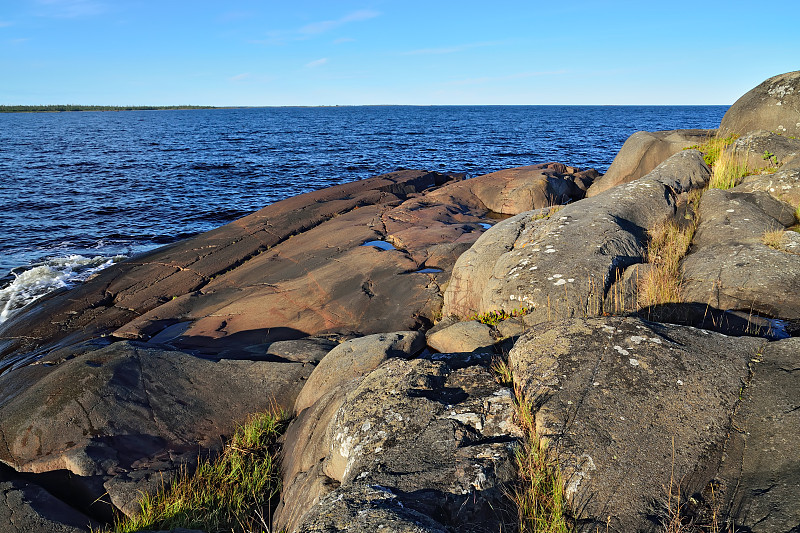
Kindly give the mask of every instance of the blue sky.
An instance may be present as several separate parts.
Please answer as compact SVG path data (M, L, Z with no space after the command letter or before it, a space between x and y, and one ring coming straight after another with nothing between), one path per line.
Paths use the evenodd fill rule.
M756 3L735 1L667 2L541 1L357 0L206 1L94 0L1 0L0 5L0 104L203 105L512 104L728 104L771 75L800 69L800 4L797 0Z

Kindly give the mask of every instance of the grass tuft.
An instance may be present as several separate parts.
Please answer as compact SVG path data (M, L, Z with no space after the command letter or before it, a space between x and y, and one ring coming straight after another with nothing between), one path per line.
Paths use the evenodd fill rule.
M486 312L481 314L476 314L470 317L469 320L477 321L490 326L495 326L499 323L509 318L521 317L530 313L530 308L525 307L513 309L513 310L509 312L503 310Z
M778 230L769 231L765 232L762 238L762 242L766 245L776 250L783 251L782 240L783 242L784 229L776 229Z
M275 447L276 440L286 428L289 419L284 412L255 414L239 427L220 455L215 460L202 460L193 476L181 475L167 488L152 496L146 494L140 503L142 512L134 518L124 518L114 526L114 533L129 533L145 529L164 530L178 528L200 529L211 532L224 531L247 533L268 531L271 518L269 506L280 492L280 478Z
M743 162L735 155L729 151L722 151L719 155L712 169L712 175L709 184L709 189L728 189L732 188L738 184L744 176L750 174L747 164Z
M536 429L535 413L531 402L526 399L519 386L514 383L512 371L503 357L496 357L492 362L491 369L495 372L497 381L502 384L513 388L515 401L515 416L525 436L515 451L515 460L518 476L517 484L509 495L517 511L519 533L571 533L574 529L568 519L568 507L564 493L565 485L557 461L547 447L546 440L539 436Z
M566 533L572 530L566 516L566 503L564 493L564 482L557 464L549 451L545 440L538 436L535 424L535 417L531 403L524 398L519 388L514 387L517 399L516 410L517 417L525 435L523 443L515 452L515 459L519 474L519 483L513 495L518 510L519 528L520 533Z
M696 215L692 223L682 229L672 220L668 220L649 231L649 240L646 259L652 266L643 279L639 279L638 290L638 302L641 307L649 307L660 304L681 302L683 281L680 269L681 261L686 254L691 243L696 228L697 220Z
M724 137L711 137L705 142L701 144L688 147L687 149L698 149L703 155L704 160L709 167L713 167L719 159L726 148L732 144L739 136L734 134Z

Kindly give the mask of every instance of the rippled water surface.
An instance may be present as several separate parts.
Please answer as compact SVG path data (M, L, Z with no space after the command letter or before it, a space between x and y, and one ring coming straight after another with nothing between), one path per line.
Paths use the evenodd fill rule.
M553 161L605 171L626 138L634 131L717 127L726 106L613 106L460 106L406 107L378 106L370 107L225 109L213 110L0 114L0 206L5 218L0 230L0 287L7 286L23 272L58 258L76 257L69 279L80 279L82 265L92 272L103 258L136 253L211 229L287 196L376 175L403 167L466 173L473 176L510 167Z

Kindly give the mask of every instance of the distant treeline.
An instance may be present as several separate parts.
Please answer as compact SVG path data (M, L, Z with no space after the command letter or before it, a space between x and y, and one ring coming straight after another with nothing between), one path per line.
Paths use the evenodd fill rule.
M119 111L142 110L172 110L195 109L213 109L213 106L109 106L87 105L0 105L0 113L25 112L58 112L81 111Z

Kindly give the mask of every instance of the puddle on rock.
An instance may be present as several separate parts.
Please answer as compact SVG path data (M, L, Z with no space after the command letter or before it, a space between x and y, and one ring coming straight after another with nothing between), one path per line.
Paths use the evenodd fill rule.
M492 224L484 223L479 223L480 226L484 229L488 229L492 227Z
M430 268L426 268L415 271L417 273L440 273L444 271L442 269Z
M369 246L377 248L384 251L391 250L396 250L396 247L389 243L385 241L379 240L374 240L370 241L367 241L360 246Z

